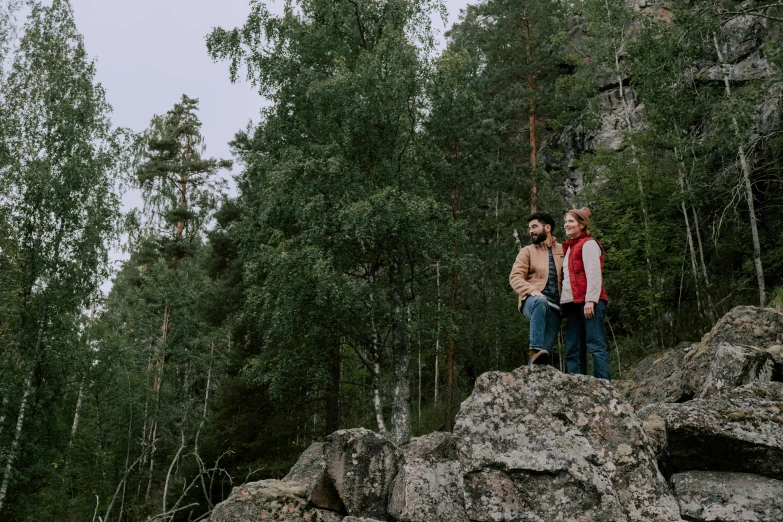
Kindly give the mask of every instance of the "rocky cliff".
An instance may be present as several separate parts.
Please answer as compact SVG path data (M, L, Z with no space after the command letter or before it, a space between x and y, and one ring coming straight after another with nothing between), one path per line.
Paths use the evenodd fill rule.
M724 317L700 343L661 354L639 364L637 382L623 395L608 382L585 376L563 374L550 367L521 368L509 373L490 372L478 377L472 395L462 404L453 433L433 433L398 447L386 438L366 429L341 430L310 447L284 479L255 482L236 487L228 499L213 510L211 522L300 521L346 522L375 521L427 522L510 521L783 521L783 383L776 380L780 374L783 314L769 309L737 307Z
M634 80L632 73L623 72L619 74L608 73L597 79L598 94L593 105L600 108L597 124L587 129L581 124L570 125L544 142L541 149L543 161L562 166L566 172L564 194L568 203L573 203L585 186L584 174L578 167L578 161L583 154L601 150L618 151L626 147L628 134L645 130L645 102L633 88ZM696 63L682 75L692 83L722 85L726 76L735 87L767 79L773 73L764 51L768 42L780 38L778 33L770 30L770 23L764 16L738 15L728 20L722 29L728 36L722 47L724 63L720 62L717 53L711 59ZM783 87L776 83L766 90L762 101L756 109L754 136L765 135L780 130L783 117ZM635 21L629 23L628 35L632 38L642 18L652 18L668 24L676 23L673 2L662 0L626 0ZM569 34L571 38L578 39L586 30L582 20L577 17ZM626 58L623 50L618 50L620 63ZM563 164L555 158L565 158Z

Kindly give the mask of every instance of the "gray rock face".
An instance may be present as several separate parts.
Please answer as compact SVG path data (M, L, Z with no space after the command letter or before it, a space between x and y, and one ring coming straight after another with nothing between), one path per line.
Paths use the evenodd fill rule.
M343 521L345 517L337 513L331 511L319 509L313 509L312 512L316 515L312 522L338 522Z
M331 484L345 507L345 511L352 516L364 516L386 521L389 517L387 510L393 481L402 463L402 454L390 440L370 430L361 428L337 431L327 437L324 448L324 456L326 461L325 486ZM320 490L314 487L313 496Z
M210 522L241 522L261 520L273 520L281 522L293 522L316 521L316 515L314 511L307 509L305 498L305 486L298 482L274 480L264 480L243 485L234 489L228 499L215 507L210 517Z
M631 407L608 382L585 376L563 374L550 367L517 369L511 373L489 372L478 378L473 394L462 404L455 428L462 460L465 488L465 503L469 518L476 521L547 520L632 521L680 521L678 507L656 465L642 428Z
M665 474L691 470L749 472L783 480L783 402L760 397L761 392L771 389L773 394L781 393L780 389L781 383L755 383L747 387L742 387L708 400L694 400L686 403L666 405L664 410L665 434L659 461Z
M312 483L322 472L326 466L326 462L324 456L324 444L320 442L315 442L305 450L283 480L296 481L306 484Z
M719 347L723 344L765 351L772 353L776 346L783 344L780 339L783 335L783 314L772 309L744 306L740 306L733 309L716 323L712 330L704 337L698 347L687 354L684 361L682 371L684 388L693 396L697 395L701 390L710 372L710 367L714 360Z
M783 520L783 482L776 480L751 474L690 471L672 476L672 485L680 503L682 516L690 520L701 522L713 521L720 522L749 521L758 522L778 522Z
M758 52L737 63L722 66L719 64L708 67L696 73L695 78L701 81L724 81L724 76L728 73L729 80L733 82L739 82L762 79L767 77L771 74L771 70L766 58L761 56Z
M772 356L767 352L755 349L721 343L718 347L710 366L708 372L696 398L707 398L719 394L722 390L734 388L753 382L763 382L770 381L773 375L774 363Z
M396 519L403 522L469 522L464 506L464 488L463 479L456 449L456 438L450 433L436 432L425 436L412 439L403 449L405 462L395 480L388 512Z
M726 390L721 394L728 398L754 398L763 401L767 401L783 403L783 382L753 382L738 388Z
M682 363L686 354L685 347L677 347L646 358L638 363L636 371L636 384L631 395L631 403L637 409L648 404L664 402L679 402L688 398L686 389L683 384L682 373Z
M641 422L643 429L648 437L651 451L657 456L661 454L666 443L666 427L665 420L670 410L670 404L666 403L658 403L648 405L642 408L637 412L637 416Z

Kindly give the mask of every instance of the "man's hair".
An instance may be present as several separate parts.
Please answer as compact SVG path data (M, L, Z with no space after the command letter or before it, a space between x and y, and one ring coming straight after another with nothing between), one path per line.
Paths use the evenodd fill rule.
M550 214L542 212L536 212L527 217L527 221L528 223L534 220L538 220L540 222L544 225L550 225L551 231L555 231L555 223L554 219Z

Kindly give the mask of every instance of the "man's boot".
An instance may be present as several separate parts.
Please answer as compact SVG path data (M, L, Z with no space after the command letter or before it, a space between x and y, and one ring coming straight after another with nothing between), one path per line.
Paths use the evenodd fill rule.
M529 365L538 364L546 365L549 361L549 352L543 349L539 350L529 349Z

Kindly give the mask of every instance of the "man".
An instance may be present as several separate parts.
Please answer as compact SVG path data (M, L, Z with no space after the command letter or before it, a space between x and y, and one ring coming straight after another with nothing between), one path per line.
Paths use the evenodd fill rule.
M519 295L518 309L530 322L529 364L546 364L560 328L560 294L562 283L563 248L552 235L555 223L551 215L539 211L528 217L529 231L532 242L518 253L509 278L510 285Z

